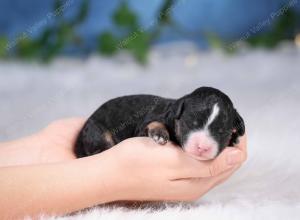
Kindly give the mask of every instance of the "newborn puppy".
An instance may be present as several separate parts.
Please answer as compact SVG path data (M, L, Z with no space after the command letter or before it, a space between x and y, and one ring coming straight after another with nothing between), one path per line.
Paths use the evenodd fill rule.
M187 152L196 156L202 160L207 160L215 158L226 146L232 146L238 142L238 137L244 135L245 129L243 120L234 107L228 96L216 89L208 87L200 87L191 93L178 99L170 99L149 95L134 95L119 97L111 100L103 104L88 120L79 134L75 148L75 153L77 157L83 157L99 153L112 147L123 140L127 138L139 136L149 136L156 142L162 145L170 140L182 147Z

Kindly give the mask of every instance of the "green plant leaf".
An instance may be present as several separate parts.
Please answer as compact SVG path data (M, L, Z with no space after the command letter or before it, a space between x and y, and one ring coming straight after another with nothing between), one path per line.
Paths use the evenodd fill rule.
M6 48L8 44L8 39L4 36L0 36L0 58L3 58L7 56L7 48Z
M62 0L56 0L54 1L54 5L53 9L56 15L56 17L59 17L57 18L62 19L63 15L63 9L62 11L63 5L64 5Z
M247 40L250 46L255 47L275 48L281 41L286 40L293 40L294 38L297 25L297 16L295 12L293 10L289 9L284 14L279 17L270 31L264 32L251 37Z
M236 52L236 49L233 47L229 47L230 44L229 43L225 41L220 37L216 34L211 32L205 34L208 44L213 48L217 49L221 49L227 53L230 54L232 54Z
M123 1L120 5L119 7L113 15L113 20L115 23L115 24L120 26L132 28L136 28L137 26L137 18L134 12L129 9L127 2Z
M50 28L46 27L48 28L44 29L40 36L38 37L37 42L38 43L40 48L41 48L47 44L48 44L51 39L51 38L54 34L54 32L53 28L49 27Z
M75 17L73 22L72 20L72 25L77 25L83 22L86 18L88 14L90 4L89 0L83 0L83 2L82 2L78 13Z
M21 58L28 59L32 58L36 56L39 50L39 46L37 45L35 41L27 37L20 37L17 45L16 46L16 52L17 56Z
M174 4L174 0L165 0L162 6L159 11L160 12L159 16L160 20L159 22L163 25L170 24L172 23L171 15L170 14L172 7Z
M107 55L111 55L115 53L117 50L117 42L118 42L116 38L114 37L112 33L108 32L105 32L101 34L98 39L98 51L103 54Z
M64 22L62 22L58 28L57 35L59 40L61 40L66 42L70 40L71 40L74 34L74 30L72 25L68 23Z
M145 32L141 32L137 34L135 38L127 42L129 43L125 46L130 52L131 52L138 62L145 64L147 60L147 55L149 50L150 44L150 37L149 33Z
M205 35L207 40L209 44L212 48L216 48L218 49L223 48L223 43L221 39L217 34L210 32L211 33L206 33Z
M47 62L51 61L54 57L58 55L64 47L64 42L61 40L59 40L54 43L55 44L50 45L47 45L47 47L43 48L42 54L41 57L40 57L43 62Z

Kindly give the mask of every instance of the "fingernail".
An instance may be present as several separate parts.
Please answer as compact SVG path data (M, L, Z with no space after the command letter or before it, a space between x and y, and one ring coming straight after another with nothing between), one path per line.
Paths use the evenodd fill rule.
M234 150L230 152L228 152L227 156L226 160L227 158L227 164L230 165L234 165L239 163L240 161L241 163L241 152L238 150Z

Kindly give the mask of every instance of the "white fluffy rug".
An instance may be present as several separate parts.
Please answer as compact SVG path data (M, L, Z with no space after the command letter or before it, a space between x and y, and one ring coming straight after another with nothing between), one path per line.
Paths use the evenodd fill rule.
M300 219L300 137L299 133L300 119L300 50L286 45L275 51L245 51L229 57L218 51L206 52L199 52L191 44L175 44L155 48L151 53L149 66L145 68L136 65L131 59L124 55L109 59L93 56L85 60L59 59L49 66L45 66L33 63L27 64L16 62L0 62L0 141L18 137L29 134L44 126L51 121L58 118L77 116L88 116L103 102L110 98L125 94L142 93L150 93L170 97L178 97L202 85L215 86L230 95L246 122L249 142L249 158L246 164L228 181L210 192L193 205L167 206L158 210L148 209L129 210L116 207L99 207L68 217L53 217L48 219L191 219L290 219Z

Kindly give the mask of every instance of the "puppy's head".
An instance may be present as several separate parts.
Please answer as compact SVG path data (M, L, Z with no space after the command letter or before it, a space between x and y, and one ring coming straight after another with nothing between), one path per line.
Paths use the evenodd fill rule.
M208 160L214 158L227 146L232 146L238 142L238 137L244 134L245 128L243 120L234 107L228 96L216 89L208 87L201 87L190 94L178 100L174 105L175 123L175 131L176 137L185 151L194 155L203 160Z

